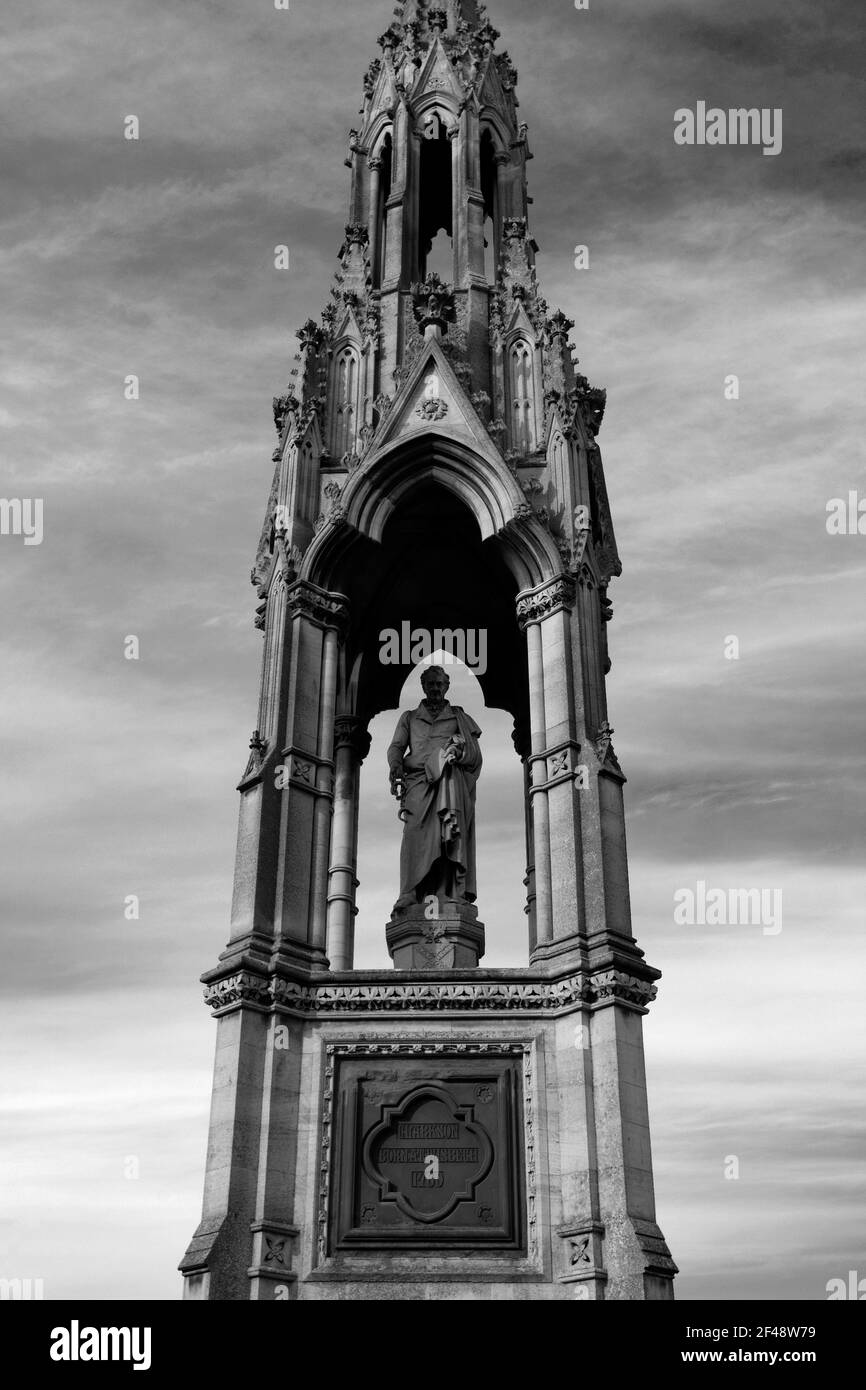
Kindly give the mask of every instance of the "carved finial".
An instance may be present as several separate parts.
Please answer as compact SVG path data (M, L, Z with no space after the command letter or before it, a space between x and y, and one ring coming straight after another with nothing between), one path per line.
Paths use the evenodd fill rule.
M428 329L438 329L440 333L446 332L448 322L453 320L455 315L453 286L443 283L437 273L433 272L421 283L413 283L411 288L415 309L415 315L419 326L426 336L434 336L428 333Z

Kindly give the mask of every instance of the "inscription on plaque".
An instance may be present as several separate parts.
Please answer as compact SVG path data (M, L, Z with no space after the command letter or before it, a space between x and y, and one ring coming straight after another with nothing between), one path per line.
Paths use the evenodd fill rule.
M412 1088L398 1104L382 1106L382 1117L365 1138L362 1161L366 1174L377 1189L380 1202L393 1202L404 1215L421 1222L437 1222L454 1211L461 1201L473 1201L475 1191L489 1172L494 1156L493 1140L485 1127L475 1120L474 1105L460 1106L449 1087L428 1083Z
M365 1248L474 1248L480 1245L520 1250L524 1241L520 1120L520 1069L514 1056L446 1056L402 1058L385 1063L355 1056L340 1059L336 1079L335 1169L330 1207L330 1250Z

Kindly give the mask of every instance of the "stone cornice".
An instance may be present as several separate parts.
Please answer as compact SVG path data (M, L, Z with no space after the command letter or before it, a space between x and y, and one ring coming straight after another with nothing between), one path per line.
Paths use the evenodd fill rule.
M217 1015L242 1005L304 1017L382 1014L421 1015L442 1012L533 1015L538 1016L569 1012L579 1007L595 1008L617 1003L644 1011L657 994L653 980L613 968L591 974L578 972L560 978L522 977L509 973L479 972L483 979L448 971L448 978L419 979L414 972L401 978L397 971L377 977L374 972L359 972L364 978L324 978L304 980L243 970L206 984L205 1001Z

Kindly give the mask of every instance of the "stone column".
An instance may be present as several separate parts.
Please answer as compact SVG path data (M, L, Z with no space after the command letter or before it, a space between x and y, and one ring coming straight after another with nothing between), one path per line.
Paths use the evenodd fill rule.
M327 953L332 971L352 970L354 955L354 919L356 915L355 896L358 880L356 876L360 771L363 760L369 751L371 740L360 719L353 716L338 716L335 722L335 782L329 877Z
M251 974L237 975L221 993L227 1011L219 1016L202 1217L180 1267L185 1276L184 1299L239 1300L249 1299L249 1282L246 1271L251 1257L250 1223L254 1209L259 1163L258 1135L261 1122L269 1000L266 979Z
M311 939L314 950L324 952L326 943L327 917L327 882L334 781L333 747L338 658L338 639L336 629L330 628L325 631L323 651L316 789L319 794L315 806L315 833L313 855L313 877L311 891Z
M641 1020L656 990L651 980L610 969L593 976L594 1002L590 1019L595 1160L598 1210L604 1230L605 1263L608 1277L604 1298L612 1300L661 1300L673 1298L673 1277L677 1270L656 1219ZM644 968L639 974L659 974Z
M551 938L553 929L551 895L549 830L547 799L543 789L544 773L543 754L546 742L541 632L538 620L529 620L526 627L527 639L532 751L529 761L529 792L533 832L535 899L535 944L545 943Z
M281 957L307 967L325 968L326 908L331 809L333 794L333 736L339 643L349 608L343 595L329 593L305 581L296 581L287 591L291 676L286 694L279 781L281 808L279 841L269 868L276 878L275 929Z
M379 251L381 240L380 177L382 159L376 155L367 163L370 172L368 221L369 237L369 250L373 287L378 286L380 282Z
M534 834L532 804L530 792L530 764L525 758L523 762L524 784L524 811L526 850L526 873L523 884L527 889L525 911L527 916L530 957L534 951L537 943L536 900L534 852Z
M497 151L494 155L495 177L494 203L492 221L494 266L498 268L500 258L502 222L503 218L511 215L510 211L508 179L506 172L511 163L509 156L503 151Z
M467 268L464 262L464 250L466 243L466 191L464 141L465 137L462 132L462 117L457 123L447 129L447 136L451 146L452 238L452 272L450 278L455 286L463 286L465 282Z
M380 282L381 344L379 359L380 379L386 389L390 390L393 370L400 364L402 349L401 295L413 281L420 279L417 273L418 207L416 170L421 136L411 129L410 117L405 102L401 100L397 105L393 122L392 171L391 188L382 211L382 227L380 235L384 237Z
M575 601L575 586L572 577L561 575L518 597L518 622L526 629L532 738L529 796L531 800L535 875L536 941L532 956L535 963L562 952L561 940L578 936L583 918L583 846L575 780L578 764L578 706L572 667L572 611Z
M265 633L259 704L259 726L253 733L248 760L238 788L240 799L235 871L228 952L240 954L250 950L266 955L271 947L274 931L274 880L269 868L277 851L281 813L281 796L275 785L274 770L279 762L282 693L287 679L288 656L286 648L286 574L281 566L274 573L264 615Z

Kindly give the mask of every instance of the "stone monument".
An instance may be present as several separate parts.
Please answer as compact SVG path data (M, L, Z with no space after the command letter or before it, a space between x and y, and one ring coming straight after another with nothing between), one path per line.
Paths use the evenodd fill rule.
M400 819L404 821L400 868L400 893L385 935L396 969L459 965L476 966L483 951L483 927L477 922L475 848L475 788L482 760L478 739L482 730L460 707L452 707L445 698L450 680L442 667L432 665L420 674L425 697L415 711L402 714L388 752L392 793L401 801Z
M660 973L646 963L631 931L621 768L613 749L606 702L608 586L620 569L598 442L606 395L577 370L568 319L540 297L528 219L528 128L518 117L515 68L476 0L404 0L364 78L363 115L349 142L350 208L334 286L323 314L300 328L298 367L273 405L277 436L272 484L252 575L264 645L258 714L243 775L229 945L203 979L218 1029L203 1216L181 1265L187 1298L226 1300L425 1299L618 1300L671 1298L675 1267L656 1221L641 1027ZM401 714L387 758L401 816L400 883L386 935L392 968L354 969L360 771L374 715L395 709L412 664L379 660L379 635L408 621L424 629L485 630L490 656L480 682L486 704L510 711L524 786L526 959L514 969L486 969L476 905L475 788L481 767L480 728L472 715L448 703L445 672L427 667L419 706ZM444 251L451 273L438 276L431 262Z

